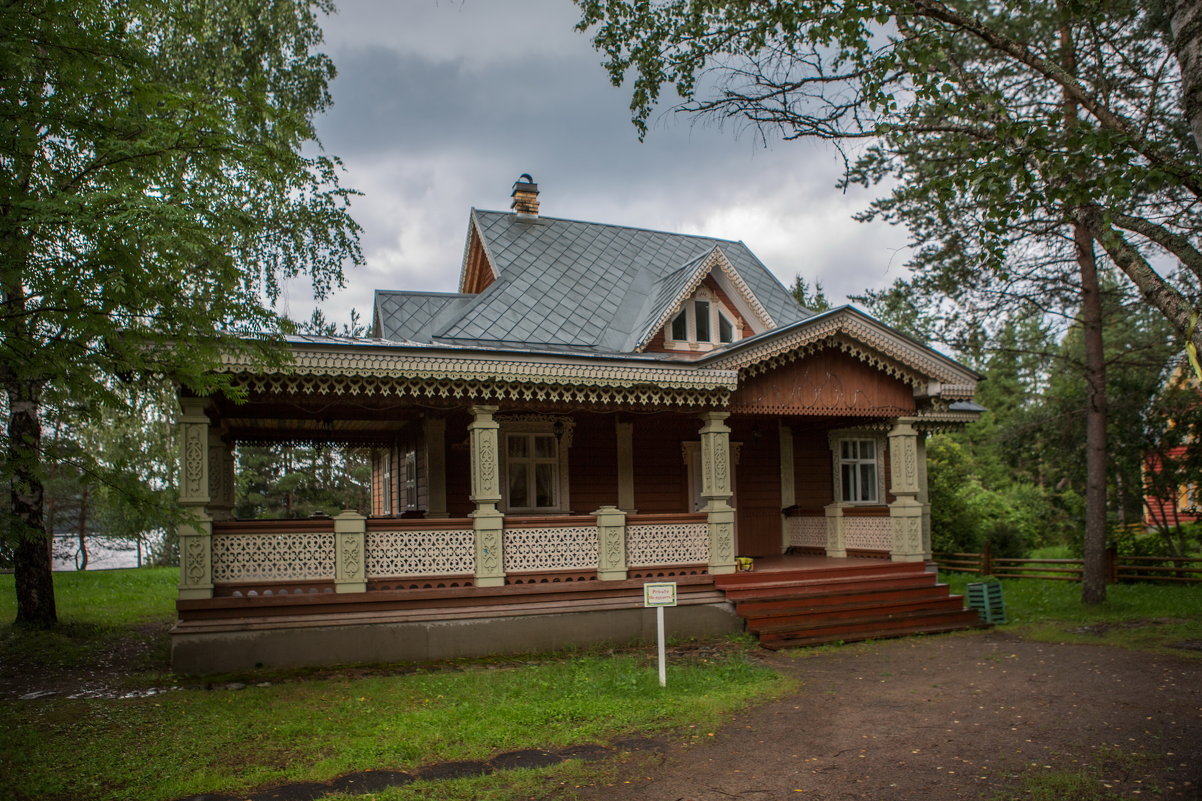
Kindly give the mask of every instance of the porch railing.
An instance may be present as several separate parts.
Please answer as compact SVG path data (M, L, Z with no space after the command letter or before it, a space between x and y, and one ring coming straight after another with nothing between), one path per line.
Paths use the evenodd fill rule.
M211 541L211 581L219 595L284 594L291 592L363 591L370 587L382 589L413 589L470 586L478 566L472 518L426 519L365 518L356 514L343 514L334 519L213 521ZM598 577L603 539L596 515L544 517L506 517L503 534L504 571L518 581L533 574L561 573L574 579ZM657 569L691 567L703 573L709 560L709 532L706 513L625 516L624 525L617 533L625 557L620 564L638 576Z

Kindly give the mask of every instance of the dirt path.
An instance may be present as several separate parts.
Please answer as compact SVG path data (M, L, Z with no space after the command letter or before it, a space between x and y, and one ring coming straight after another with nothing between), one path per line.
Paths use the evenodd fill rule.
M1040 772L1089 770L1122 798L1202 799L1202 660L1150 655L1108 647L1031 643L997 632L982 635L918 638L870 644L807 656L773 655L773 663L802 682L799 693L744 714L712 734L699 731L691 744L673 747L660 757L632 757L616 784L586 789L583 798L610 801L651 798L661 801L763 801L793 798L869 801L986 799Z

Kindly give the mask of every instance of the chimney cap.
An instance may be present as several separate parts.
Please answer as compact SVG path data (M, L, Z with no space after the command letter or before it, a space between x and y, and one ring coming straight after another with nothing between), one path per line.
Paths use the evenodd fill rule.
M511 196L519 192L538 192L538 187L531 175L527 173L522 173L513 185Z

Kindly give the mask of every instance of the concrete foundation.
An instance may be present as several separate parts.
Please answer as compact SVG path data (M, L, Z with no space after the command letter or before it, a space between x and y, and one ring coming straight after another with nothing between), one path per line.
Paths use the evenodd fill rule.
M443 620L316 625L292 619L275 626L208 631L189 631L186 626L177 626L172 638L172 667L180 674L204 674L264 669L398 661L432 661L454 658L552 651L567 647L656 641L655 609L628 608L563 613ZM664 610L668 638L708 637L740 632L744 624L728 602L674 607Z

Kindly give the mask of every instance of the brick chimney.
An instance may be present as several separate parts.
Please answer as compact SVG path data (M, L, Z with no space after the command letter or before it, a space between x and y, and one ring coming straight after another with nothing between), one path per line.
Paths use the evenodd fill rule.
M529 174L522 174L514 184L511 195L512 200L511 207L519 216L537 217L539 209L538 192L538 186Z

